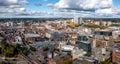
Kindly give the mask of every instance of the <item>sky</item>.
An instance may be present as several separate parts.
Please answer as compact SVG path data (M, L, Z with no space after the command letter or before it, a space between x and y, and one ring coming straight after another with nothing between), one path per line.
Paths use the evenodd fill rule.
M41 18L59 17L63 17L67 18L71 17L69 18L76 16L80 17L84 17L101 18L120 18L120 0L0 0L0 16L1 18L6 17L4 18L9 17L14 17L12 18L19 17L17 18L24 17L32 17L36 18L43 17Z

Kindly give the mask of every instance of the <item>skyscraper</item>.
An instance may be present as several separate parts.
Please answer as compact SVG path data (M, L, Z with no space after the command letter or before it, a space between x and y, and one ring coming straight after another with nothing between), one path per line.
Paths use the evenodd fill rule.
M83 24L84 22L82 18L80 18L78 22L79 25Z
M78 24L78 16L75 16L74 19L74 23L77 24Z

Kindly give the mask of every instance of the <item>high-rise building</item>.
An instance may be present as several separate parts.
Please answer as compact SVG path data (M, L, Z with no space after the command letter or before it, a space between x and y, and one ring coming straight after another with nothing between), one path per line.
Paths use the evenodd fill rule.
M83 24L84 22L82 18L80 18L78 22L79 25Z
M78 25L82 25L84 22L82 18L79 19L78 16L74 16L73 22Z
M78 24L78 16L75 16L74 19L74 23L77 24Z

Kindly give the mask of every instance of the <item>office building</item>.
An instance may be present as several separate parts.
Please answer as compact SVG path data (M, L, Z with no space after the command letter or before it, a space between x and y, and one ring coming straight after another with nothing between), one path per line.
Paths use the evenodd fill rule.
M91 44L87 41L79 41L78 43L78 47L79 49L83 49L85 51L89 54L91 54L91 49L92 51Z

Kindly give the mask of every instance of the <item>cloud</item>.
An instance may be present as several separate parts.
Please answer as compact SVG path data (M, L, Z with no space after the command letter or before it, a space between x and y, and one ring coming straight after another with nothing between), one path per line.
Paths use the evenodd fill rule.
M55 8L54 4L49 4L51 3L47 4L47 7L54 8Z
M74 3L73 0L60 0L60 1L53 5L51 5L51 7L53 7L59 9L64 9L75 10L79 10L82 11L80 10L87 11L94 11L99 8L111 8L113 5L112 0L74 0ZM50 4L48 5L50 6Z
M20 11L25 12L27 10L24 8L20 8Z
M51 13L46 12L34 11L31 12L29 11L30 12L26 11L26 8L24 8L24 5L27 5L29 2L26 0L0 0L0 17L31 17L42 16L40 17L44 16L42 17L48 17L49 15L49 17L53 14ZM34 5L38 6L41 6L41 3L37 3Z
M33 5L37 6L42 6L42 4L38 2Z
M25 7L24 9L24 6L29 4L28 0L0 0L0 16L36 16L51 17L73 17L75 15L82 17L120 17L120 7L115 7L112 0L57 0L59 1L54 4L50 4L52 3L47 4L47 8L48 7L53 9L53 12L50 13L48 12L34 11L32 10L28 12L28 10L27 12ZM41 6L43 5L39 2L34 3L35 6ZM47 1L49 0L45 0L43 1Z
M120 13L120 8L118 7L113 7L111 8L99 9L95 11L95 13L100 15L109 16L119 15Z
M48 4L47 6L53 9L55 13L56 12L60 14L63 14L64 12L64 14L68 12L70 13L68 14L75 13L80 16L84 16L88 17L86 16L92 17L96 17L94 16L100 17L118 15L120 14L120 9L119 11L120 8L115 8L115 7L112 0L73 0L75 1L71 0L59 0L57 3L53 4Z
M26 8L22 7L24 6L22 5L27 3L27 0L0 0L0 9L1 17L3 15L4 16L8 16L12 15L13 16L17 14L26 12Z
M112 8L107 8L109 9L99 9L94 12L101 15L112 15L113 13L113 12Z
M6 6L13 5L17 4L18 0L0 0L0 6Z
M21 5L28 5L30 3L26 0L23 0L19 2Z

